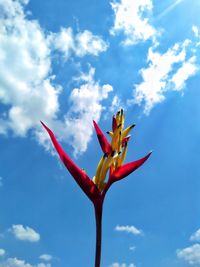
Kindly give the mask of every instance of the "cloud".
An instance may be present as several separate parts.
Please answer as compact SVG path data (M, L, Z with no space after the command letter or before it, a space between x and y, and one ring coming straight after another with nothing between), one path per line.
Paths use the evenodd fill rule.
M1 13L0 26L0 102L4 108L4 112L0 114L0 134L7 134L8 130L12 130L15 135L21 136L25 136L28 130L38 125L39 118L48 121L53 120L59 109L58 96L60 92L60 87L53 84L54 77L51 74L51 68L50 51L46 37L42 29L36 20L28 20L23 10L24 6L29 1L22 1L2 0L0 4Z
M95 69L91 67L88 74L83 74L79 77L79 81L82 83L79 88L74 88L71 93L70 96L71 107L69 111L66 115L64 124L66 129L68 129L67 132L63 133L68 138L66 139L71 140L72 147L74 148L74 155L85 152L87 148L87 145L90 140L92 136L93 130L92 120L99 121L101 114L104 109L103 105L101 103L103 100L108 98L108 94L113 90L112 86L108 84L105 84L101 86L98 82L94 80Z
M193 265L197 267L200 266L200 244L194 244L194 245L187 247L186 248L177 250L177 254L178 258L182 259L183 260L188 263L188 264Z
M190 240L191 241L200 241L200 230L199 228L196 232L191 235Z
M155 51L155 47L149 48L147 60L148 64L147 68L142 68L140 71L143 81L139 84L135 85L135 88L133 92L133 99L128 101L128 104L139 104L144 103L144 111L147 115L151 110L157 103L161 103L165 98L165 93L168 91L183 91L186 81L197 72L198 68L195 55L190 45L192 45L190 40L186 40L182 43L177 43L171 48L169 48L164 54Z
M0 257L5 255L6 251L4 249L0 248Z
M190 77L197 73L198 68L196 64L196 58L195 56L191 56L187 61L183 62L182 66L178 69L176 73L172 76L171 80L174 84L175 86L173 90L177 90L178 91L182 90L185 86L186 85L185 83L188 79Z
M108 44L100 37L92 34L90 31L86 30L85 31L78 33L76 37L76 42L75 53L76 55L81 57L87 55L85 54L90 54L96 56L98 56L99 53L102 52L106 51L108 47Z
M116 262L112 264L108 267L135 267L137 266L133 263L130 263L129 265L125 263L119 264L121 263Z
M41 127L39 121L41 120L54 130L59 140L71 144L76 148L75 154L84 152L87 148L87 144L91 138L92 132L92 128L90 124L92 118L99 120L103 109L101 101L107 98L108 92L113 89L110 85L100 85L91 78L78 88L73 88L70 98L72 106L68 112L58 119L58 113L60 109L59 97L62 92L62 87L55 83L55 77L52 72L52 62L53 58L52 53L60 52L67 59L70 55L82 57L87 54L96 56L107 49L108 45L98 36L86 30L75 35L71 28L62 29L57 33L48 32L48 36L36 20L30 20L23 9L29 0L1 0L0 5L1 14L0 25L0 103L4 109L0 114L0 134L6 135L11 132L16 136L25 137L30 130L35 137L39 144L43 145L48 151L51 147L48 137ZM67 126L71 127L63 131ZM86 103L88 107L83 107Z
M135 251L136 247L135 246L131 246L130 245L129 250L134 251Z
M47 254L42 254L42 256L41 254L39 258L42 260L47 261L51 261L53 257L51 255Z
M61 141L63 140L69 144L73 149L73 153L75 157L85 152L87 149L88 144L92 138L93 128L92 120L99 121L102 113L105 108L102 103L106 98L107 100L109 93L114 90L111 85L107 84L100 85L98 81L95 81L94 74L95 76L95 68L90 67L88 73L82 73L76 80L80 85L72 90L69 97L70 107L68 111L64 116L64 121L57 121L52 123L52 128ZM49 142L47 142L47 136L45 132L37 131L37 138L42 145L46 146L47 149L50 149Z
M3 186L3 179L4 178L0 177L0 187Z
M149 39L155 39L157 32L154 27L150 24L149 19L149 15L153 9L153 5L151 0L133 0L135 1L129 0L122 0L119 2L111 2L111 6L115 14L115 18L114 25L110 31L113 36L120 32L124 34L126 38L123 43L125 45L132 45L137 43L141 41L145 41Z
M81 154L87 150L88 144L92 138L93 128L92 120L99 121L102 113L105 108L101 102L108 98L109 93L113 90L112 86L108 84L100 85L98 81L95 81L94 74L95 76L95 68L90 67L88 73L81 73L80 77L75 78L80 85L72 90L69 97L70 107L68 111L64 116L64 122L55 122L52 124L52 128L58 135L60 140L65 140L65 142L72 146L74 153L73 153L75 157ZM46 141L46 134L43 130L43 132L38 132L38 139L44 146ZM49 149L48 142L47 144Z
M108 98L108 94L113 90L112 86L108 84L100 85L99 82L94 80L95 69L91 67L90 68L88 73L82 73L77 79L81 86L73 89L70 95L69 100L71 105L69 111L65 114L64 118L64 122L55 124L54 125L55 130L60 133L61 140L64 140L73 147L74 151L74 157L86 151L88 143L91 139L93 131L93 127L92 120L99 121L101 116L102 111L106 108L102 105L102 101ZM41 138L41 142L43 141Z
M37 263L39 264L34 265L27 263L23 260L20 260L16 258L8 258L8 259L2 262L0 262L0 267L51 267L51 264Z
M75 35L73 32L72 28L68 27L70 28L61 28L60 32L56 33L52 33L48 36L48 40L52 49L53 50L57 50L63 53L65 60L66 60L70 57L69 56L73 54L79 57L82 57L86 55L92 55L97 56L102 52L106 51L108 47L108 44L99 36L95 35L91 32L87 30L82 31L84 32L79 32Z
M121 109L122 108L124 109L121 99L116 95L115 95L112 100L112 102L110 108L109 107L110 112L115 113L116 113L116 111Z
M192 28L192 30L196 38L199 38L200 36L199 30L197 26L195 25L193 25Z
M121 226L117 225L114 229L116 231L125 232L130 233L134 235L141 235L143 234L142 230L138 229L134 226L133 225L129 226L128 225L126 226Z
M40 234L38 233L33 229L27 226L25 227L22 225L12 225L12 228L10 230L17 239L25 241L34 242L38 242L40 239Z

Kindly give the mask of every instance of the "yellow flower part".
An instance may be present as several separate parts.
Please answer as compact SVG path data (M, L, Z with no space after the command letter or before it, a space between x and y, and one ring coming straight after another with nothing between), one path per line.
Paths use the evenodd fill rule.
M116 127L112 131L108 131L107 133L111 137L111 141L110 143L112 150L112 151L109 155L105 154L103 156L100 160L96 171L96 176L94 176L93 181L97 186L100 191L102 192L105 187L106 183L106 178L107 174L112 166L112 170L115 170L122 165L125 159L127 152L127 142L130 136L129 134L132 129L134 128L135 124L133 124L128 127L124 129L124 113L122 109L121 110L117 112L116 116L114 118L116 123Z

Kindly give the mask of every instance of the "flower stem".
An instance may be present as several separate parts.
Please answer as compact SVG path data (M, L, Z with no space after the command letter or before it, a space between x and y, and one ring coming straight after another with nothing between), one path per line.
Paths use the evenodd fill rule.
M95 263L95 267L100 267L101 257L101 251L102 235L102 213L103 203L99 203L94 206L95 207L95 211L96 227L96 248Z

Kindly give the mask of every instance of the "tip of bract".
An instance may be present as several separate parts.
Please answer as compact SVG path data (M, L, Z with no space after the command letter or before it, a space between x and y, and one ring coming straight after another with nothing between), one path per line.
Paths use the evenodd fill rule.
M50 130L45 124L46 123L43 123L40 119L40 122L44 128Z

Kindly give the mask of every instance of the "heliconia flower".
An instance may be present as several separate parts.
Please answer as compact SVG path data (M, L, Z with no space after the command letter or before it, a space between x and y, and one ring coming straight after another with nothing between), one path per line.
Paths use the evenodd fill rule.
M101 130L97 123L93 121L94 126L103 154L99 162L97 167L95 176L91 180L86 174L85 170L79 168L70 158L64 151L61 146L58 142L53 132L42 122L41 123L48 133L54 146L60 157L62 161L77 183L93 203L95 208L96 222L97 231L95 267L100 267L101 243L101 231L102 211L104 199L107 192L111 185L115 182L124 178L130 174L142 165L148 159L152 152L150 152L144 157L138 160L129 163L123 164L127 153L128 146L128 142L130 138L129 132L134 128L135 124L132 125L124 129L124 114L122 109L121 111L117 112L116 116L113 116L112 123L112 131L107 132L111 138L110 144L106 137Z

